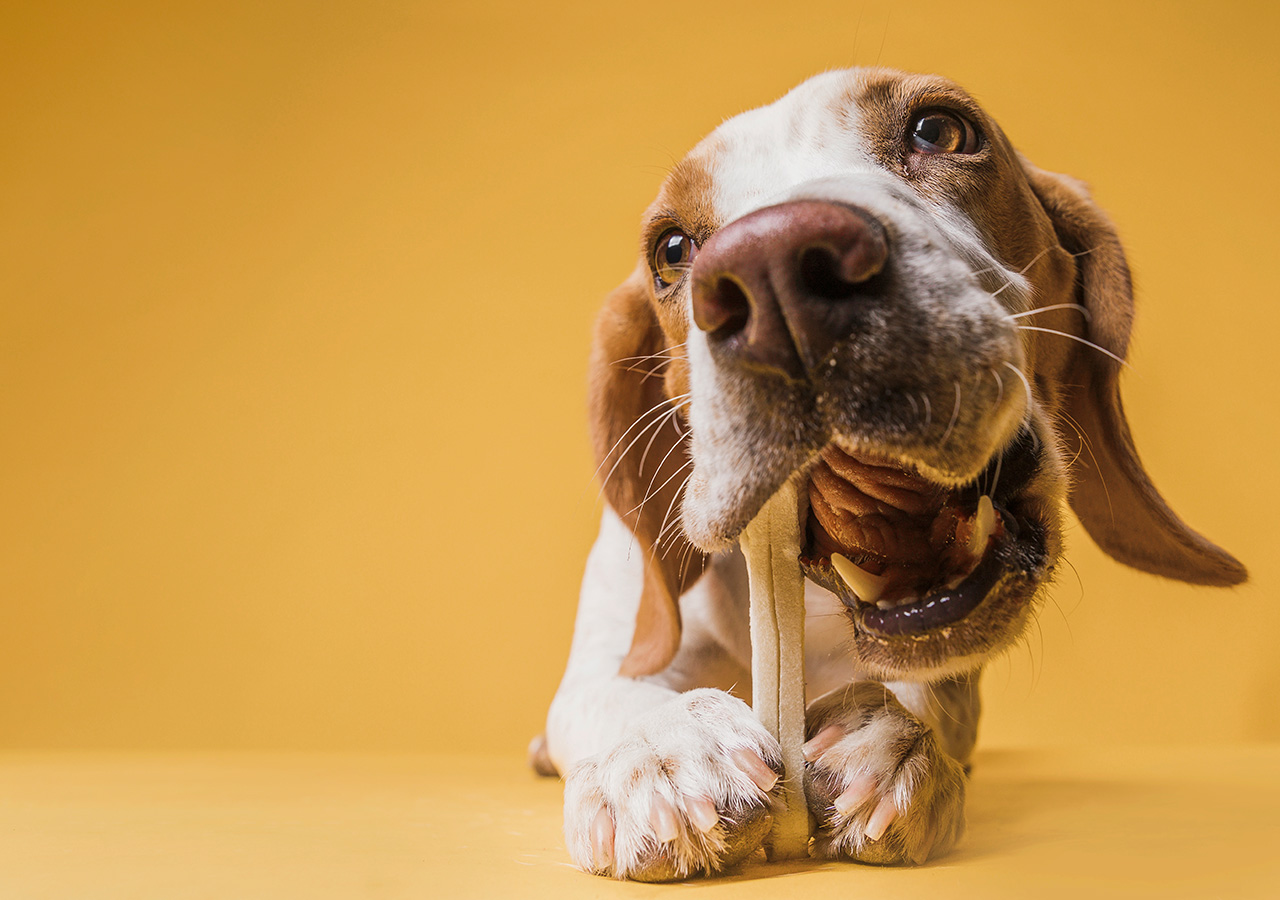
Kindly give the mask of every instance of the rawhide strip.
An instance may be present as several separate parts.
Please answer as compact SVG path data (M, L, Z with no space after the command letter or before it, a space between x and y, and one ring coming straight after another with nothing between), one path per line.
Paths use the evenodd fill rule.
M743 532L740 541L747 562L750 592L750 627L752 651L753 708L762 723L781 743L784 772L779 783L783 807L774 811L775 821L767 846L771 860L807 856L809 836L809 817L804 791L804 759L803 755L805 702L804 669L804 579L799 563L802 539L797 488L789 482L770 499Z

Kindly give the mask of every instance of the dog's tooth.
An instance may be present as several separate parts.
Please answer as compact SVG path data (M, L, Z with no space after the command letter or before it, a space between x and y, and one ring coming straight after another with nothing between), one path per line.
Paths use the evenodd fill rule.
M864 570L842 555L834 552L831 556L831 561L833 566L849 588L865 603L877 603L888 580L885 576L878 576Z
M972 555L981 556L985 551L988 541L995 528L996 516L993 504L989 495L983 495L979 500L975 517L974 530L968 542L967 548Z

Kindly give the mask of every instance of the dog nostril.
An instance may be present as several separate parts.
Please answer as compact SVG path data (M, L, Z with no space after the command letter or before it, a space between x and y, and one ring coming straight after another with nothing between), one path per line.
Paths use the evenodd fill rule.
M887 255L887 249L884 239L877 231L867 230L854 239L851 246L839 251L824 243L808 246L801 251L797 268L801 289L811 297L826 300L842 300L855 296L858 286L882 271Z
M823 246L812 246L802 251L799 262L798 271L802 289L807 294L814 297L829 300L840 300L852 297L857 288L856 284L847 281L841 276L840 263L835 254L830 248Z
M726 275L720 275L709 283L695 283L693 293L693 312L696 325L702 330L709 333L718 333L726 337L742 331L749 321L751 307L749 299L743 287L734 279Z

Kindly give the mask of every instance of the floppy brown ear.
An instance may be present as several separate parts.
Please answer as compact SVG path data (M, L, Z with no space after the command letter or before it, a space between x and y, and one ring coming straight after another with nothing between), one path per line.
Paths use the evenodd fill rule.
M665 336L647 298L648 269L641 264L627 281L610 294L596 324L595 341L590 365L589 410L591 436L606 500L636 536L636 552L643 554L644 580L632 644L619 673L631 677L654 673L666 667L678 649L681 630L678 598L702 573L706 556L688 543L679 524L679 497L687 474L688 440L682 417L665 392L665 372L670 363Z
M1118 561L1145 571L1197 584L1232 585L1246 581L1247 571L1237 559L1187 526L1164 501L1142 466L1122 407L1118 379L1121 363L1092 348L1080 346L1065 380L1070 385L1064 408L1083 434L1085 446L1072 428L1063 429L1069 453L1075 455L1069 501L1095 543ZM1089 310L1088 339L1121 359L1126 354L1133 317L1133 298L1129 269L1117 235L1107 216L1093 203L1084 187L1072 179L1039 170L1023 161L1032 188L1049 217L1062 247L1077 257L1076 300Z

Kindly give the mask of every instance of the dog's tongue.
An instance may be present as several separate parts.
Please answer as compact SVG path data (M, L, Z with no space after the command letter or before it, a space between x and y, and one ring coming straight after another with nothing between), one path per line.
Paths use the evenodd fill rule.
M963 516L948 490L900 467L856 459L832 445L825 449L811 475L809 493L814 523L812 552L819 559L837 553L854 560L863 570L887 577L885 593L889 596L943 580L949 555L945 552L956 536L957 524Z

